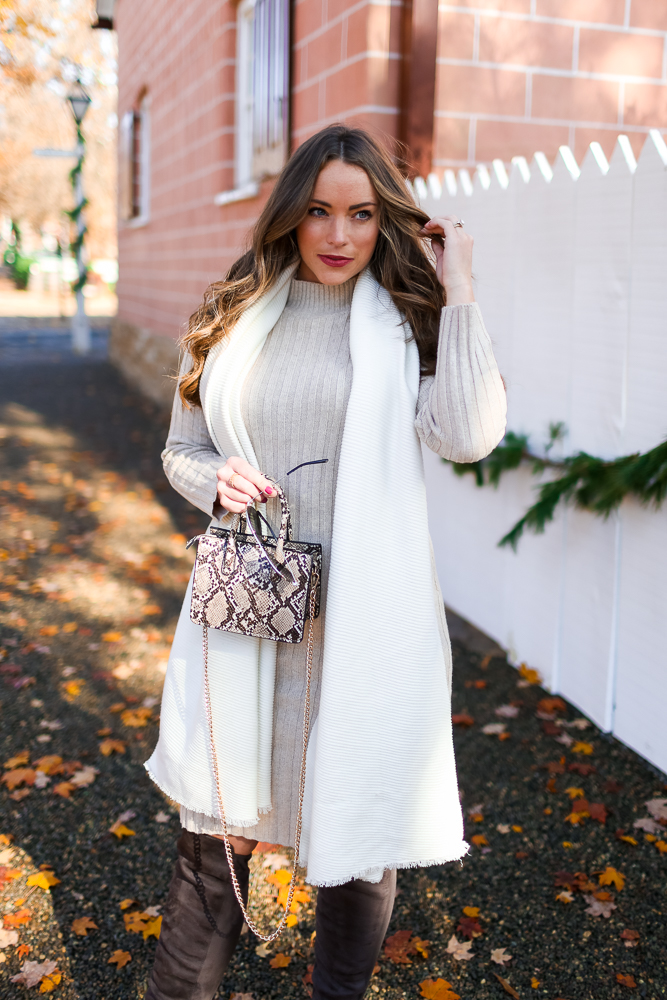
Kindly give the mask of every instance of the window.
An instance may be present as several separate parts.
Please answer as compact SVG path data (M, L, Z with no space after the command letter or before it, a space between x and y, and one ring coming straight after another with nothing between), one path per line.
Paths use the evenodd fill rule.
M290 0L242 0L237 12L236 151L235 186L240 188L264 177L277 174L284 165L288 151L290 20Z
M143 97L138 110L127 111L122 117L120 125L119 148L119 189L121 218L136 224L145 224L149 219L150 196L150 121L147 97Z

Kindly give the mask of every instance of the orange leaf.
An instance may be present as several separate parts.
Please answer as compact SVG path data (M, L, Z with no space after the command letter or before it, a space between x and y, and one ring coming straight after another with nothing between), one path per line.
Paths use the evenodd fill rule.
M115 964L119 970L131 961L131 955L129 952L121 950L117 950L109 957L107 964Z
M5 928L16 928L29 922L32 916L32 912L28 908L24 908L12 914L5 914L3 918Z
M384 956L396 964L412 964L409 957L417 952L413 942L411 942L412 932L408 930L401 930L386 938L384 946Z
M635 980L632 975L626 975L618 972L616 978L618 983L628 988L634 989L638 986Z
M119 702L111 705L109 709L110 713L115 714L122 712L126 706L124 702Z
M118 839L135 835L135 831L133 831L124 824L117 820L109 829L109 832L113 833Z
M69 622L64 624L62 628L62 632L66 634L71 634L76 632L78 628L78 624L75 622Z
M101 752L104 756L109 756L114 752L122 754L125 753L126 745L123 741L112 739L105 739L100 743L99 748Z
M524 681L531 685L535 685L540 684L542 679L540 673L534 669L528 668L526 664L522 663L517 671Z
M420 983L421 996L429 1000L460 1000L460 995L455 993L450 983L439 977L437 980L427 979Z
M45 993L50 992L56 988L56 986L60 984L62 977L62 972L56 969L50 974L43 977L40 981L40 993Z
M475 919L479 916L480 912L478 907L467 906L463 908L463 914L467 917Z
M140 728L146 725L150 718L152 713L152 709L143 707L133 709L126 709L121 714L121 720L126 727Z
M102 640L106 642L112 643L121 641L123 637L121 632L116 631L109 631L102 634Z
M59 630L58 626L54 625L48 626L43 626L39 631L40 636L50 637L54 636L58 634Z
M291 961L291 957L281 952L276 955L269 963L272 968L284 968L288 966Z
M84 916L74 920L72 923L71 928L77 936L87 936L87 930L98 929L98 925L88 916Z
M625 876L609 865L599 877L599 885L614 885L619 892L623 889L625 882Z
M157 917L152 918L147 921L145 926L142 931L144 940L148 940L148 937L153 936L157 939L159 939L161 930L162 916L158 915Z
M77 786L68 781L63 781L54 786L53 793L61 797L69 799L73 791L75 791Z
M467 713L462 713L452 715L452 724L458 726L469 727L473 725L475 721L473 717Z
M55 755L49 755L40 758L34 762L35 768L49 775L51 775L58 772L62 763L62 757Z
M7 772L2 776L1 783L4 783L8 789L12 790L25 783L27 785L32 786L35 780L36 774L35 770L28 768L19 768Z
M56 877L51 871L41 871L27 878L26 886L36 886L48 892L51 887L60 883L61 880Z
M127 898L122 900L119 905L121 910L126 910L131 906L138 903L137 901L131 898Z
M571 752L576 754L591 755L594 749L592 744L582 741L576 741L570 748Z
M23 751L6 761L4 765L5 769L12 769L29 764L30 755L28 751Z
M141 610L141 614L147 616L160 615L162 612L162 607L156 604L150 604L145 606Z
M661 840L657 840L654 845L658 850L661 854L667 853L667 842Z
M540 700L537 705L538 711L549 714L566 713L566 703L559 697L547 697Z
M279 886L287 885L291 879L291 873L286 870L282 869L270 874L267 878L267 882Z
M17 947L16 956L19 960L23 958L29 954L31 949L30 945L26 944L22 944Z
M488 841L486 837L482 834L476 834L471 839L472 843L479 847L488 846Z

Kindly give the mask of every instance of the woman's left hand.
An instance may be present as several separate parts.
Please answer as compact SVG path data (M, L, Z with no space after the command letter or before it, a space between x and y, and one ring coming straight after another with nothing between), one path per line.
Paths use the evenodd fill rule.
M472 283L472 261L473 239L462 226L454 226L460 220L454 216L433 217L421 230L421 235L425 237L441 237L442 241L433 239L431 243L436 259L436 274L446 293L447 305L456 305L474 302L474 293Z

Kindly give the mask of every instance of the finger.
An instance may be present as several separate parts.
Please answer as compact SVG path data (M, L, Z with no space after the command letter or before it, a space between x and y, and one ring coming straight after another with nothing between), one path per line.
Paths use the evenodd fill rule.
M229 460L228 464L232 466L235 472L242 477L253 486L251 494L254 498L259 492L268 496L275 495L275 490L270 480L246 461L239 458L234 458ZM239 484L239 480L235 478L234 482L235 486Z

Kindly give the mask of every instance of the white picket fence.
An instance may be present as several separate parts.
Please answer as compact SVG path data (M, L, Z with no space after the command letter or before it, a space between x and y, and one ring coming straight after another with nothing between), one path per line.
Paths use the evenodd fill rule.
M650 133L637 163L626 136L619 136L610 164L597 144L591 145L580 170L570 149L563 147L552 168L542 153L530 163L516 157L509 176L501 160L477 170L473 179L463 170L415 182L416 195L427 212L459 215L475 238L477 294L508 389L510 430L529 434L534 448L545 443L549 422L564 421L569 432L552 456L583 451L605 458L651 449L667 437L667 146L658 131ZM433 539L445 602L507 648L511 661L538 668L550 690L561 693L604 728L667 772L667 506L657 512L629 501L606 522L587 512L565 510L542 535L524 534L516 554L496 544L534 500L535 481L526 469L506 474L498 489L476 487L472 475L461 478L429 451L425 454Z

